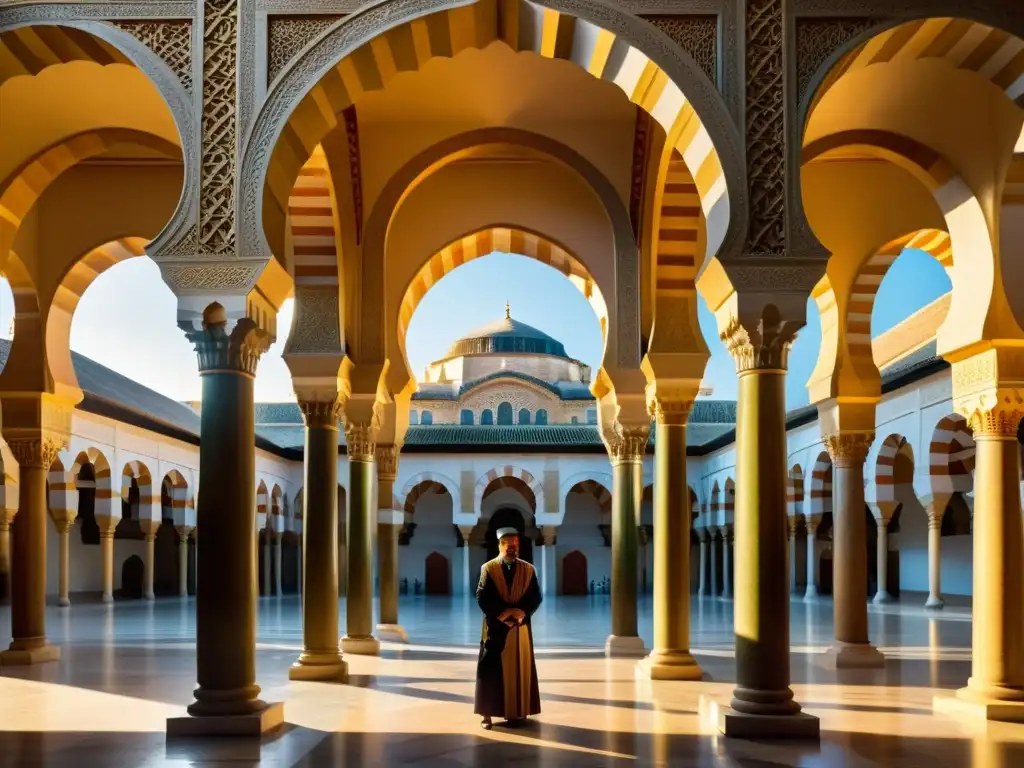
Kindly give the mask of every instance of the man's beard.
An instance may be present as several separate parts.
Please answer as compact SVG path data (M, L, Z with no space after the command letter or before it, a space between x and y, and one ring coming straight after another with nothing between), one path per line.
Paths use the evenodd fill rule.
M503 560L510 563L515 562L518 558L518 553L513 551L508 551L502 555Z

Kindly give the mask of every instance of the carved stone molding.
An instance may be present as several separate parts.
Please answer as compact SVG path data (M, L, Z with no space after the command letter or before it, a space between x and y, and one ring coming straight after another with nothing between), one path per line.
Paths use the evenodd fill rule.
M803 106L810 97L809 90L813 77L833 53L878 23L878 19L847 17L798 17L795 22L797 83L797 101Z
M52 466L60 451L66 447L68 440L52 435L47 435L38 437L18 437L8 438L6 441L19 467L26 468L48 469Z
M632 157L629 211L634 237L638 245L641 243L641 231L644 214L644 194L646 186L648 156L653 120L649 114L637 106Z
M305 424L309 428L333 429L337 431L342 412L342 404L339 398L332 401L299 401L299 405L302 412Z
M374 462L376 453L376 440L380 427L375 423L368 424L362 423L346 423L345 430L347 453L349 461Z
M199 251L204 254L236 254L236 238L234 214L234 194L237 130L236 125L236 93L238 30L238 0L205 0L204 5L201 172L199 222Z
M753 370L785 370L788 366L788 355L798 329L797 324L783 320L773 305L767 305L756 329L747 329L736 318L732 319L720 336L728 351L735 361L738 373Z
M298 285L295 292L293 328L287 342L287 354L332 353L340 353L343 349L340 331L339 304L338 286L310 286Z
M675 425L686 425L694 404L694 399L673 399L662 397L654 397L650 403L650 412L658 424Z
M342 111L347 141L349 169L349 177L352 195L353 207L353 218L355 229L356 244L361 244L363 237L363 224L364 216L360 145L359 140L357 108L353 105Z
M711 82L720 86L718 72L718 16L711 14L640 14L640 16L663 32L692 57L699 68L707 75Z
M397 475L399 459L399 447L394 445L378 445L376 449L377 472L379 481L394 482Z
M650 426L624 426L617 423L605 429L603 436L610 460L613 465L624 462L641 462L649 442Z
M826 435L824 439L826 449L835 467L850 467L863 466L870 448L875 436L873 432L842 432Z
M269 348L271 340L267 331L262 329L251 319L243 318L229 331L226 322L206 324L202 330L184 329L187 338L195 347L199 360L199 374L215 372L235 372L254 376L260 356Z
M164 280L176 294L198 293L224 291L247 292L255 284L266 265L264 262L216 263L182 263L173 261L160 263L161 273Z
M115 26L131 34L163 60L179 79L187 92L191 93L193 88L192 66L193 62L192 51L192 21L188 19L175 20L171 19L149 21L133 20L117 21L113 22Z
M975 439L990 437L1017 439L1019 425L1024 417L1024 390L1009 388L999 388L990 396L971 400L958 402L955 410L965 417Z
M267 82L272 82L285 67L308 43L338 20L344 17L344 14L330 14L300 15L291 14L269 16L267 23L267 38L268 42L267 63Z

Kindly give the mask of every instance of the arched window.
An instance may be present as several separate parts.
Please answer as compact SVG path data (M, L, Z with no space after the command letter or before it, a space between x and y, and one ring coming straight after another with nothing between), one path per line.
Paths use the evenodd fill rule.
M413 408L410 412L410 425L419 425L419 411Z
M530 411L524 408L519 411L518 423L522 425L529 425L531 420L530 416Z
M586 414L587 423L592 425L598 423L597 414L597 410L593 408L587 409Z
M461 425L474 425L474 414L472 410L466 409L462 409L460 417L460 421Z
M571 419L571 424L575 425L579 423L578 417L576 416L572 416Z
M420 421L421 425L433 425L432 411L427 410L423 410L421 414Z
M548 415L546 409L539 409L536 414L536 418L535 423L538 425L548 425Z
M494 423L493 411L490 409L484 409L481 414L481 425L493 425Z
M499 404L497 411L497 425L513 425L513 409L510 403L504 402Z

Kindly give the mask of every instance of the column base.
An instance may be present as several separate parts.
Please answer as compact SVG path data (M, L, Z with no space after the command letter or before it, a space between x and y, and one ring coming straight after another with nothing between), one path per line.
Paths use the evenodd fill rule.
M408 635L402 626L397 624L378 624L375 628L376 635L381 640L391 642L404 643L408 643Z
M106 594L106 593L102 595L102 603L113 603L114 599L112 594Z
M849 643L835 642L823 656L823 663L826 667L834 669L872 669L885 667L885 656L869 643Z
M895 602L894 598L886 591L876 593L873 599L873 603L878 604L889 604Z
M957 718L967 718L977 721L995 721L1015 723L1024 723L1024 701L1012 701L988 699L966 687L957 691L955 695L938 695L933 698L933 711Z
M343 659L340 652L317 654L304 652L299 658L289 669L289 679L299 681L329 681L346 682L348 678L348 665Z
M22 641L14 640L9 649L0 653L0 666L24 666L59 661L61 653L59 646L52 645L44 640L42 644L26 647Z
M701 696L700 703L701 720L707 725L716 729L728 738L751 739L820 740L820 723L818 718L803 712L787 715L762 715L741 713L708 696Z
M268 703L264 708L254 713L238 715L188 716L167 719L167 739L173 739L203 737L260 737L265 733L282 725L284 721L284 703Z
M367 636L346 636L341 639L341 646L343 653L359 655L364 655L377 656L380 652L380 644L378 640L371 635Z
M144 595L144 599L150 601L155 600L155 593L148 593Z
M638 672L653 680L700 680L703 676L703 671L689 652L683 651L660 650L656 649L646 658L638 662Z
M66 597L60 597L58 600L58 607L70 607L71 603L70 599Z
M943 599L939 597L929 597L926 602L924 607L929 610L939 610L943 609L945 604Z
M643 638L635 636L619 636L611 635L606 639L605 652L606 656L612 658L641 658L647 655L648 651L644 646Z
M816 587L810 586L806 590L803 597L803 601L813 601L819 597L819 593Z

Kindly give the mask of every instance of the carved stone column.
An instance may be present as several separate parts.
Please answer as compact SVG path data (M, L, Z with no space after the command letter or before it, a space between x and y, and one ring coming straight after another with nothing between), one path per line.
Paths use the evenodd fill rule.
M699 529L697 533L699 541L699 566L698 597L704 597L707 593L707 547L708 531L705 529Z
M472 585L476 582L471 577L471 552L470 539L473 528L472 526L459 526L459 529L463 545L459 550L460 556L460 564L459 571L462 584L461 590L455 594L461 594L467 597L474 597L474 589Z
M179 536L178 549L178 593L180 597L188 597L188 545L190 530L189 526L178 526L176 530Z
M536 548L540 553L536 556L541 590L543 597L554 597L557 593L557 569L556 548L557 526L544 526L542 530L543 544Z
M347 422L346 427L346 439L350 474L347 535L348 572L346 606L347 611L346 633L342 640L342 649L347 653L362 655L379 655L380 643L372 634L372 522L376 516L373 501L373 481L377 426L372 423Z
M339 422L342 405L338 398L329 401L300 401L306 427L306 443L303 491L303 596L302 605L303 627L303 651L288 673L291 680L346 680L347 666L339 646L338 545L338 468Z
M69 534L74 525L74 520L54 520L59 539L58 600L58 606L63 607L69 607L71 603L69 595L70 589L70 539Z
M46 585L47 476L48 472L63 444L62 439L44 434L34 437L7 437L8 445L19 466L19 510L13 530L11 553L11 626L13 638L9 650L0 653L0 665L25 665L59 660L61 649L48 643L45 630Z
M654 579L653 590L654 612L654 639L651 653L640 666L652 679L673 680L697 680L703 672L689 651L690 588L689 535L691 518L689 489L686 472L686 425L693 403L692 399L671 400L660 398L651 403L656 423L654 503Z
M877 589L872 601L877 604L887 604L893 602L893 598L888 591L888 530L889 520L886 516L875 517L877 526L876 553L877 558L876 571Z
M722 531L723 575L723 585L722 596L727 599L732 599L734 593L733 580L733 535L732 526L723 526Z
M833 465L833 594L835 642L825 658L839 668L875 668L884 666L884 657L868 640L866 527L864 489L864 462L874 437L873 433L849 432L825 435L825 444Z
M637 566L638 546L637 530L642 499L642 460L649 438L649 427L615 425L606 431L605 440L611 461L613 474L611 597L612 632L606 642L605 651L607 656L641 656L647 653L637 626L638 574Z
M273 553L272 549L273 545L272 539L274 534L272 528L268 526L265 530L263 546L263 563L262 576L263 596L268 597L273 595Z
M273 560L274 582L274 595L280 598L283 594L282 579L282 545L283 531L272 531Z
M941 528L946 502L945 498L940 499L934 498L925 506L928 518L928 560L929 594L924 608L932 610L940 610L945 606L941 594Z
M105 525L101 523L99 532L101 553L102 585L102 603L113 603L114 575L114 538L118 519L106 521Z
M181 324L197 352L202 386L200 477L197 499L197 526L204 531L204 546L197 550L196 632L198 685L194 701L188 708L189 717L168 720L168 737L239 733L255 735L282 722L284 705L266 703L259 698L260 689L256 682L256 558L255 473L254 378L258 361L271 342L269 334L248 317L230 318L220 303L209 304L197 325Z
M936 698L936 706L942 710L949 703L954 710L989 720L1024 722L1024 533L1021 514L1019 445L1017 441L1017 430L1024 412L1024 385L1015 381L1015 388L996 387L968 402L973 410L958 402L956 410L967 415L976 445L974 487L972 653L972 673L966 687L958 690L955 699ZM954 399L957 393L958 372L954 363Z
M375 629L379 638L396 642L408 642L408 635L399 623L399 555L398 536L404 521L404 511L394 508L394 483L397 476L400 446L392 445L378 445L376 451L378 491L378 523L377 528L380 622Z
M812 600L818 597L818 560L816 550L816 532L820 523L820 518L813 516L807 516L806 521L807 543L807 570L806 577L807 583L804 598L806 600Z
M143 590L145 599L150 600L155 599L154 585L155 577L155 543L156 535L160 525L160 521L148 520L143 520L139 522L143 532L146 551L144 562L144 581Z
M718 568L718 556L719 540L717 527L708 529L709 574L709 593L711 597L718 597L720 590L720 586Z

